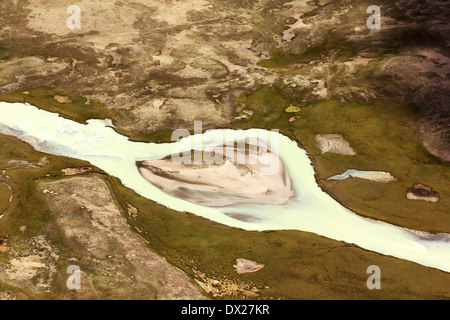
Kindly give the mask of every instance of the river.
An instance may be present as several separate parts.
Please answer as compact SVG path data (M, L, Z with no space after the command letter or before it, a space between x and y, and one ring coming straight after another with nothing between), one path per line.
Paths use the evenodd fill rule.
M260 129L238 130L221 129L208 131L199 136L191 136L172 143L154 143L132 142L125 136L118 134L107 120L88 120L88 124L81 124L61 117L57 114L42 110L28 104L0 102L0 133L15 136L33 146L36 150L51 154L70 157L87 161L121 180L124 185L149 199L175 210L186 211L222 224L247 230L297 230L314 233L329 238L354 244L364 249L415 262L427 266L450 272L450 234L435 235L417 232L375 220L362 217L345 208L326 193L318 186L314 176L314 169L305 150L299 148L296 142L277 132ZM170 196L151 184L141 176L136 165L136 161L161 159L171 154L177 143L179 148L187 150L200 143L204 146L213 142L218 133L226 136L226 138L239 140L247 137L258 138L270 146L272 141L279 141L279 157L284 161L291 177L296 198L283 205L251 204L243 204L216 208L203 206ZM230 217L227 213L237 214L250 217L247 222Z

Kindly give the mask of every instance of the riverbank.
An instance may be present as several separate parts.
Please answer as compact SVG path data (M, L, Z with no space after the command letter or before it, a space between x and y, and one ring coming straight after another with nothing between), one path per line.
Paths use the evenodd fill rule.
M264 86L257 90L241 96L238 100L242 107L252 111L254 115L249 119L239 120L226 127L234 129L261 128L265 129L280 128L280 132L296 141L299 146L306 150L314 166L316 179L322 189L339 202L352 211L360 215L411 229L429 232L450 232L450 220L447 213L450 202L448 171L448 165L439 161L426 152L421 144L419 132L413 129L419 125L415 109L410 105L397 104L390 101L381 101L377 104L351 103L343 103L333 100L308 103L301 111L302 118L294 122L288 122L291 115L283 111L291 104L304 105L281 90L272 87ZM83 123L93 115L99 119L111 117L106 107L94 104L85 105L86 100L78 96L73 96L63 91L46 88L39 88L34 90L30 89L26 95L21 92L0 94L0 99L12 102L28 100L42 109L58 113L64 117ZM326 132L343 134L357 152L351 156L329 153L322 154L315 137ZM329 177L340 174L350 168L371 171L375 170L388 172L398 180L387 185L359 179L350 179L343 181L326 181ZM428 203L408 200L406 196L407 190L417 182L431 186L441 194L439 203ZM150 142L169 142L173 130L167 129L150 132L131 132L115 126L114 130L129 137L131 141ZM70 96L71 103L59 104L52 98L56 94ZM80 114L72 112L81 108Z
M270 148L272 141L277 141L280 157L285 163L292 180L295 192L300 195L298 200L292 201L287 206L253 205L229 206L217 210L172 197L147 182L139 173L135 165L136 161L144 157L148 159L160 159L170 155L176 144L185 148L204 146L202 141L191 136L172 144L151 144L129 142L124 136L119 135L102 120L89 120L87 125L82 125L29 105L1 103L0 108L4 116L0 122L10 128L11 133L30 143L39 150L55 154L73 157L88 161L120 179L125 185L142 195L175 210L193 212L197 215L233 227L242 228L246 230L271 230L294 229L311 232L341 241L353 243L366 249L393 256L449 271L450 265L446 265L445 257L450 251L450 246L444 243L424 242L414 235L402 228L379 222L361 218L340 205L319 188L314 177L314 170L305 151L298 148L295 142L277 132L254 129L242 131L225 130L227 139L244 139L248 137L262 139ZM234 219L223 213L231 213L241 213L260 219L257 224ZM201 136L206 141L211 141L215 131L208 131ZM18 116L26 114L28 118ZM273 210L278 214L272 215Z
M252 232L228 227L191 214L174 211L147 199L126 187L117 179L95 167L89 172L81 175L86 177L98 173L107 181L124 217L135 231L148 241L149 250L153 250L197 280L220 285L216 289L225 294L221 298L247 298L240 292L231 290L222 291L221 285L238 284L259 288L258 299L277 299L416 299L420 298L437 299L448 298L447 289L450 284L448 274L403 260L378 254L350 245L305 232L293 231ZM0 235L9 237L11 248L21 248L25 244L29 247L31 238L43 234L50 239L50 244L61 252L55 281L49 293L35 291L24 282L14 285L0 282L0 291L9 293L12 298L62 298L65 293L65 266L73 262L67 261L71 257L82 257L86 254L81 247L71 247L56 231L48 208L36 190L36 183L40 181L56 181L69 178L62 175L62 169L69 167L85 167L90 164L84 161L49 155L49 166L31 170L16 169L9 172L14 182L16 196L12 207L0 224ZM45 156L16 138L0 135L0 157L5 160L22 159L32 162ZM380 266L383 273L383 290L367 290L365 270L370 263ZM264 263L266 267L257 272L238 276L233 267L239 257ZM80 187L77 193L88 196L103 197L99 191ZM97 267L86 265L80 260L79 265L89 277ZM13 257L10 250L8 255L0 255L0 262L7 263ZM92 285L102 293L102 280L98 279ZM18 229L23 225L28 226L25 234Z

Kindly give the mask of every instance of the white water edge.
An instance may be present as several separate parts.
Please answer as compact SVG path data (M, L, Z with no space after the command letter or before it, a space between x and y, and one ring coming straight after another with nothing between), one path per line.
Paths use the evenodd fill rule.
M297 230L314 233L328 238L354 244L362 248L379 253L415 262L427 266L450 272L450 234L435 235L406 229L383 222L362 217L347 209L332 198L318 186L314 176L314 170L306 151L298 147L296 142L279 133L260 129L238 130L221 129L208 131L201 135L187 137L178 142L157 144L153 143L132 142L112 129L106 120L88 120L87 126L61 117L57 114L42 110L28 104L0 102L0 133L14 136L30 144L38 151L85 160L120 179L124 185L147 198L177 211L190 212L218 223L247 230ZM286 205L248 204L215 208L198 205L173 197L163 192L143 178L136 167L135 161L160 159L171 154L176 144L180 144L180 149L190 150L193 144L197 147L213 145L218 134L226 137L229 141L251 137L260 139L270 147L272 140L279 139L279 155L287 166L297 197L289 201ZM240 214L252 217L252 222L246 222L232 218L225 213Z

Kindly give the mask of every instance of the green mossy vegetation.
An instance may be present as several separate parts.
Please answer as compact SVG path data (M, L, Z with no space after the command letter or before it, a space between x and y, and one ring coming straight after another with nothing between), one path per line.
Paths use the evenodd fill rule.
M22 102L29 103L41 109L56 113L65 118L75 121L79 123L86 124L88 119L111 119L114 123L127 115L117 112L113 112L97 100L89 101L84 97L73 95L62 89L55 89L48 87L40 87L38 88L16 91L9 93L0 93L0 101L11 102L9 103ZM171 141L172 129L163 129L150 132L125 131L116 126L115 130L120 134L128 136L131 141L152 142L158 143ZM54 99L54 95L65 96L72 101L68 103L60 103Z
M232 128L252 128L279 129L281 133L297 141L299 145L307 150L314 165L317 179L323 189L341 203L358 214L413 229L434 232L450 232L450 222L448 209L450 205L450 173L448 164L443 163L428 153L421 143L417 110L414 105L400 104L389 101L380 101L374 104L360 103L343 103L336 100L321 101L305 103L298 99L294 99L281 90L273 87L263 86L254 92L240 97L239 101L249 110L254 112L251 120L242 120ZM321 154L315 139L315 134L340 133L358 153L355 157L329 153ZM387 184L352 178L342 181L329 181L325 179L353 168L363 170L388 171L398 180ZM431 203L423 201L414 201L406 199L406 190L418 182L431 186L441 194L439 203ZM302 117L294 122L289 122L289 118L294 115L283 111L291 104L300 107L302 111L295 113Z
M355 246L300 231L284 231L250 232L218 224L190 213L177 212L140 196L122 185L118 179L108 175L98 168L84 175L100 174L109 184L130 225L141 230L140 235L149 241L149 247L178 267L193 276L192 268L196 268L211 277L219 279L230 279L247 283L260 289L261 298L287 299L318 298L330 299L339 298L365 298L369 299L392 298L445 298L449 282L445 273L402 260L365 251ZM43 156L48 156L50 163L42 168L8 170L7 174L12 178L15 197L13 203L0 223L0 236L9 238L11 247L23 246L31 237L42 234L48 234L60 251L57 273L65 274L66 257L77 256L73 251L66 252L61 234L55 232L49 208L36 190L36 184L40 181L49 181L65 178L61 174L62 168L88 165L83 161L39 153L27 144L12 137L0 135L0 156L3 165L10 159L23 159L29 161L37 161ZM0 282L0 288L6 288L23 298L34 298L51 299L68 296L60 277L54 279L54 289L51 294L42 294L8 286ZM383 292L366 289L366 267L371 264L379 265L383 270L383 276L386 280ZM239 275L232 269L235 259L242 257L265 263L265 267L256 273ZM134 218L125 212L128 203L138 208L138 216ZM19 229L22 224L28 226L25 234ZM8 253L0 255L7 261ZM417 283L416 278L427 279ZM222 298L236 298L236 296L226 296Z
M7 185L1 182L0 183L0 216L9 206L11 193Z
M97 101L87 101L85 97L71 95L64 90L54 89L47 87L41 87L32 89L7 93L0 93L0 101L11 102L27 102L41 109L60 114L61 116L84 124L89 119L100 119L113 118L109 110L103 107L101 103ZM55 95L66 96L72 101L68 103L60 103L53 98ZM30 93L25 94L26 90Z
M49 159L49 164L39 168L26 169L22 168L8 169L6 173L9 177L8 184L13 188L14 198L0 222L0 237L8 237L10 247L18 251L29 249L29 240L36 236L49 233L53 226L53 222L48 208L36 189L36 183L41 179L53 179L62 177L61 169L71 166L85 166L90 164L79 160L45 154L35 151L30 145L10 136L0 135L0 172L10 166L6 163L10 160L25 160L29 162L36 162L44 156ZM0 291L11 292L19 299L49 299L64 298L59 293L62 289L57 286L54 287L54 291L50 293L40 292L35 292L29 289L12 286L0 281ZM11 250L0 254L0 263L9 262ZM62 257L62 261L58 263L58 272L65 275L65 269L59 267L66 260ZM20 226L26 226L26 232L20 230ZM64 257L64 248L60 247L62 255ZM3 200L3 191L0 196ZM10 192L8 188L8 200Z
M321 44L307 48L304 52L297 54L277 49L271 50L271 57L268 59L264 59L258 62L258 66L271 69L287 68L295 64L308 64L312 61L328 59L339 60L344 60L352 58L368 48L363 44L349 41L342 37L334 36L336 37L330 37L324 40Z
M382 102L376 104L344 103L334 100L305 103L274 87L264 86L238 99L245 109L255 112L250 120L242 120L230 125L236 129L254 128L278 129L308 151L316 169L317 180L324 189L343 204L361 215L420 230L449 232L448 217L448 166L438 161L427 153L420 143L417 126L416 112L413 106ZM249 232L215 223L190 213L177 212L138 195L98 168L94 168L89 174L100 174L107 180L121 207L129 203L138 209L139 215L133 218L124 213L130 225L141 230L140 234L149 241L149 247L192 276L194 267L214 278L242 281L258 287L263 298L368 298L416 298L423 297L444 298L449 284L447 274L409 262L365 251L357 247L300 231ZM43 168L8 170L7 174L13 179L14 200L0 223L0 236L9 237L12 246L29 238L52 230L53 223L49 210L35 189L37 181L61 179L61 168L90 165L80 160L46 155L51 163ZM0 136L0 165L4 166L8 160L19 159L38 161L44 154L37 152L30 146L12 137ZM341 133L358 153L355 157L320 153L314 138L317 133ZM323 180L332 175L340 173L349 168L389 171L399 180L386 184L355 179L335 182ZM417 182L430 185L442 195L438 204L407 200L405 196L406 188ZM389 280L382 293L366 290L366 267L371 264L382 266L385 278ZM266 267L255 273L238 276L232 267L236 259L241 257L265 263ZM80 117L56 101L43 109L57 112L66 117L84 121L93 116L104 118L101 113L85 112ZM43 105L53 100L53 94L68 95L58 91L42 90L25 95L28 102ZM142 135L142 141L169 141L171 129ZM283 111L292 104L301 108L301 118L292 123L288 119L295 114ZM64 294L61 284L55 281L55 294L44 297L53 298ZM68 96L81 108L86 101ZM28 230L24 233L18 229L26 223ZM62 273L65 261L63 257L59 265ZM27 293L29 297L43 297L34 293ZM417 283L417 277L428 280ZM3 254L2 259L8 259L8 254ZM20 96L24 95L16 93L16 102Z
M381 298L380 293L366 290L364 274L359 272L365 271L367 262L380 263L387 271L387 277L392 279L383 295L398 298L410 295L399 285L418 287L414 279L410 275L402 274L400 270L410 270L416 274L421 274L436 285L439 279L444 279L445 275L438 271L425 275L426 268L412 263L361 250L355 246L342 243L309 233L294 231L279 231L251 232L222 225L202 218L188 212L182 213L164 207L138 195L133 191L125 187L115 178L104 176L109 181L113 191L122 207L129 203L138 208L140 214L135 218L126 215L130 225L139 228L141 236L148 240L150 247L165 257L173 264L193 276L192 267L196 268L215 278L221 279L225 278L250 283L260 289L263 298L297 299L306 297L323 299L346 298L358 298L377 299ZM257 272L238 276L232 267L239 256L265 263L265 267ZM439 286L433 294L443 295L445 291ZM420 290L428 291L426 283Z

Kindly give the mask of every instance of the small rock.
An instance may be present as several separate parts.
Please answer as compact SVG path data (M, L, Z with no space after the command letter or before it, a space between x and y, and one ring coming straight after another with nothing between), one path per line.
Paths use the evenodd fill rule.
M49 161L47 157L42 157L37 163L38 166L41 167L46 165L50 162Z
M249 273L255 272L263 268L264 268L265 265L254 261L241 258L237 259L236 260L236 265L233 265L233 266L238 274Z
M126 203L127 207L127 211L130 217L131 215L134 219L135 218L138 216L138 209L130 204L128 203Z
M316 134L316 142L322 153L335 153L345 155L356 155L356 152L353 150L348 141L346 141L342 135L338 134Z
M251 110L243 110L242 112L250 116L251 118L253 116L254 112Z
M154 100L152 104L155 108L159 109L164 105L165 101L160 99L156 99L158 100Z
M8 251L9 249L8 244L8 240L9 239L5 238L0 237L0 253L4 253Z
M407 199L414 200L421 200L431 202L438 202L439 200L439 196L438 192L433 191L431 187L418 183L413 186L413 187L408 189L406 195Z
M342 174L336 175L329 178L327 179L330 180L344 180L350 178L350 177L363 179L378 182L386 183L394 181L396 181L396 178L392 176L389 172L377 171L367 171L352 169L348 169L347 171Z
M55 95L53 98L58 102L62 104L69 103L73 101L68 98L70 97L64 96Z
M301 108L297 107L293 105L291 105L285 109L285 112L290 113L295 113L301 111Z

